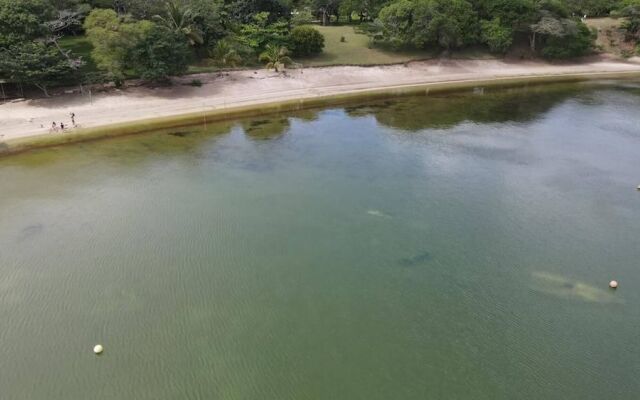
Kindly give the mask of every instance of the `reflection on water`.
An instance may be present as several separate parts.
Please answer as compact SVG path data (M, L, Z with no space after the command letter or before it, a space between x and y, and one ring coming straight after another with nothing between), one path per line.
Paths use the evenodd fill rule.
M312 110L39 150L0 159L0 386L2 399L162 399L185 398L228 399L635 399L640 391L640 347L636 346L640 315L640 276L636 267L640 245L640 198L637 193L640 95L636 82L604 82L397 99L322 110ZM97 342L106 346L104 355L96 359L91 350ZM607 289L611 278L622 282L617 291Z

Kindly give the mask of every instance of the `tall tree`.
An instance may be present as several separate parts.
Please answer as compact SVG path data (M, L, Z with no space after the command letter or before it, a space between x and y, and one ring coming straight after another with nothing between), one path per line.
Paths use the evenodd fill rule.
M16 43L4 48L0 50L0 75L8 77L11 81L22 84L31 84L42 90L45 95L49 96L48 88L52 85L65 82L68 77L70 77L74 70L72 66L56 47L42 41L36 41Z
M158 25L154 25L144 37L134 46L129 55L129 60L134 71L138 75L143 79L153 81L166 81L171 76L184 74L187 70L189 59L191 54L187 44L184 40L184 37L179 33Z
M26 41L30 41L49 34L49 30L44 23L55 18L56 11L47 0L0 0L0 47L4 47Z
M184 35L190 45L203 44L202 34L195 25L195 20L196 16L192 9L187 5L181 4L174 0L165 2L165 11L163 14L154 16L155 21L169 29L177 33Z
M84 25L87 36L93 46L91 55L99 69L106 72L108 79L112 80L118 85L122 84L129 68L128 58L131 51L150 31L154 24L149 21L132 21L120 16L114 11L110 9L97 9L92 11L86 19Z

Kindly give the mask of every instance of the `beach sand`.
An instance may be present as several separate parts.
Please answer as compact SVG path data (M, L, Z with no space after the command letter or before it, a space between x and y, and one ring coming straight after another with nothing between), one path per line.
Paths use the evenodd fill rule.
M235 71L222 74L201 74L175 78L173 86L156 88L144 87L133 87L93 94L91 98L86 94L68 94L56 97L9 102L0 105L0 142L32 136L56 135L48 132L53 121L71 126L70 113L74 112L76 121L82 129L145 119L302 98L309 98L407 85L497 79L501 78L625 72L640 72L640 58L622 61L604 57L600 57L577 63L551 64L539 61L463 60L433 60L400 65L365 67L345 66L288 70L286 75L264 70L251 70ZM202 82L202 87L195 87L188 84L196 79Z

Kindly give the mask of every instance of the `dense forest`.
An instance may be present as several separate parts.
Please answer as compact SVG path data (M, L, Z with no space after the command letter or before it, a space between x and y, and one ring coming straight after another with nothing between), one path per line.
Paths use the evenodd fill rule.
M278 71L298 57L306 57L322 52L325 38L312 24L352 24L370 36L371 44L392 49L437 49L446 52L471 46L483 46L492 53L507 53L515 46L525 46L533 55L551 59L578 57L592 52L595 35L583 22L583 17L612 16L625 18L624 26L628 40L637 42L640 35L640 0L19 0L0 0L0 83L40 88L46 95L52 85L112 82L120 86L126 78L136 77L150 81L165 81L171 76L185 74L190 63L204 60L221 69L261 63ZM71 36L85 36L93 46L89 61L61 45L61 39ZM94 63L98 72L87 73L82 67L88 61Z

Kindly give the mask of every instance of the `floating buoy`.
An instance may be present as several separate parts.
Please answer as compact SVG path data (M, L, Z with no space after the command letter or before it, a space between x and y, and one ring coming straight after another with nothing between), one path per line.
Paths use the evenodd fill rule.
M104 350L102 345L98 344L94 346L93 350L95 354L101 354Z
M611 282L610 280L609 287L613 289L614 289L618 287L618 282L616 280L612 280Z

